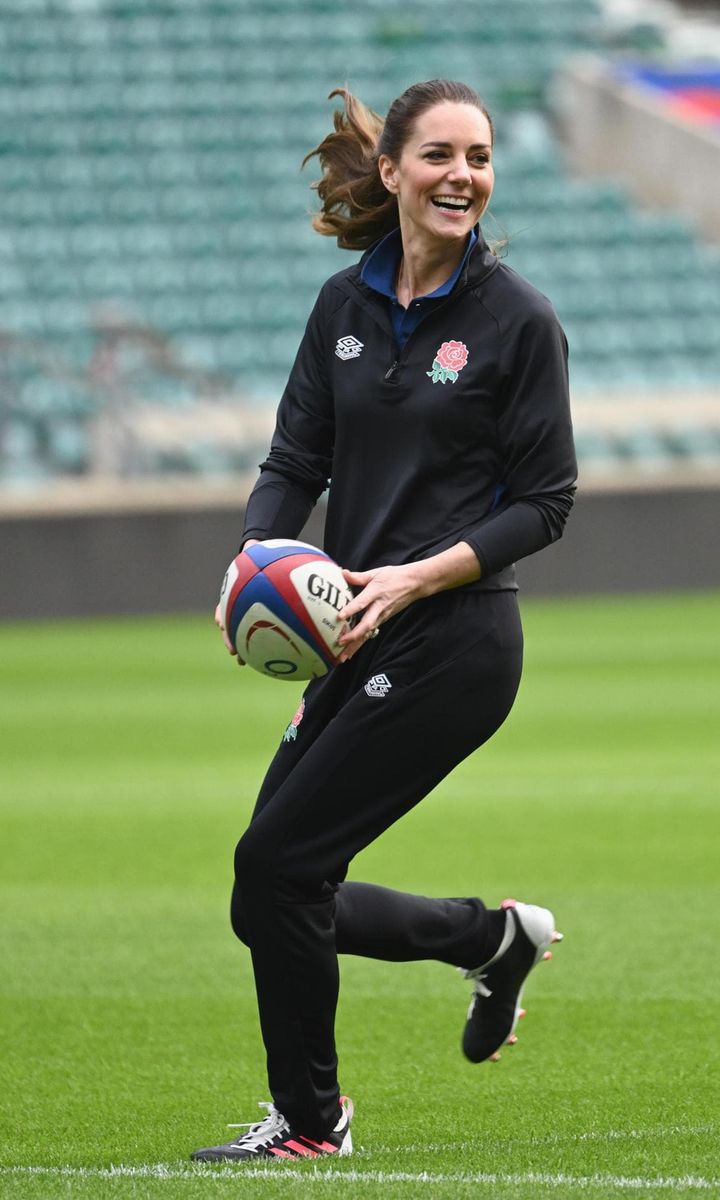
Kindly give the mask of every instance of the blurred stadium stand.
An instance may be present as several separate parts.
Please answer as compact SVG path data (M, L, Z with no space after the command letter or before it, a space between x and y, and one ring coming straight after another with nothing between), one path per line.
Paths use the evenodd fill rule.
M353 259L310 229L312 166L301 175L300 162L332 124L326 93L343 82L380 112L409 82L441 75L465 79L483 94L497 122L497 188L485 235L502 244L508 261L551 297L569 334L579 452L586 480L697 482L720 471L720 248L701 239L689 211L649 211L615 175L611 155L602 176L571 177L558 129L567 134L567 112L558 119L556 81L569 64L597 54L629 71L656 73L689 24L671 4L628 0L369 0L358 6L324 0L4 0L0 13L0 481L12 518L18 496L68 476L87 486L88 505L102 504L97 479L140 481L165 473L181 484L185 498L232 479L235 496L264 453L273 413L317 289L329 274ZM717 138L712 95L705 97L702 120ZM111 487L109 505L121 503Z
M209 475L249 468L256 461L316 290L328 273L352 259L312 232L306 214L312 199L299 161L329 126L326 92L344 80L379 110L411 80L446 73L477 85L498 117L497 190L487 234L510 239L507 260L551 296L569 333L581 455L586 462L651 465L720 456L720 423L697 418L686 392L720 388L720 255L697 239L686 216L643 213L615 183L569 179L548 116L548 84L567 59L603 44L603 10L591 0L459 0L447 9L430 0L409 5L376 0L356 8L315 0L275 0L263 6L230 0L10 0L0 10L0 163L0 326L3 398L1 469L4 482L90 472L142 475L165 470ZM686 395L685 416L656 426L644 408L631 434L604 419L598 396L670 389ZM206 422L209 402L224 408L223 436ZM238 397L257 413L231 428ZM618 27L609 25L613 48L617 53ZM625 31L633 48L639 31Z

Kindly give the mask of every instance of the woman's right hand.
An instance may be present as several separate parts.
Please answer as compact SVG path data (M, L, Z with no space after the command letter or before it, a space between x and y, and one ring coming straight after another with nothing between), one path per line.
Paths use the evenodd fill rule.
M223 642L230 655L236 657L238 666L244 666L245 662L241 658L238 653L236 648L232 643L222 622L221 608L219 603L216 608L214 616L215 622L221 632ZM248 539L243 546L243 550L248 548L258 543L259 539Z

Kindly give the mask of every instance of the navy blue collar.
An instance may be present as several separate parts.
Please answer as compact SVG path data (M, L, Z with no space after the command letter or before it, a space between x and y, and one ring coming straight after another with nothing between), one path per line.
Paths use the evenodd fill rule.
M397 228L385 236L372 248L361 269L361 280L379 293L397 302L395 282L402 253L401 229ZM448 295L456 284L471 252L478 241L477 231L472 229L464 255L458 267L442 285L429 294L415 299L434 299Z

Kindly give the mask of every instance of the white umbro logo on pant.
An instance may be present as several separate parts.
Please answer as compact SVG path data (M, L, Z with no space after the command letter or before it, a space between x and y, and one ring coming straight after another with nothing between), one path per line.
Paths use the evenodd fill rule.
M336 345L335 353L341 360L345 361L359 357L365 345L352 335L347 336L339 339Z
M364 690L368 696L376 698L381 698L385 697L392 686L386 675L381 673L374 676L368 680L364 686Z

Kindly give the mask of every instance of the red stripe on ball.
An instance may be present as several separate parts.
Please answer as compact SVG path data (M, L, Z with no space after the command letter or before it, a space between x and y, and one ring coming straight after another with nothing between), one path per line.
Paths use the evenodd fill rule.
M289 577L292 570L301 565L327 562L327 556L303 552L267 565L264 569L264 574L272 583L280 595L288 604L299 621L301 621L310 636L313 649L323 658L327 665L334 665L336 660L308 613L302 600Z
M229 626L234 606L239 595L250 580L259 573L260 569L246 553L242 552L233 560L239 574L231 587L226 606L227 621Z
M249 650L250 641L255 632L264 629L271 629L286 640L298 655L301 655L301 650L288 634L274 622L266 620L257 620L248 631L245 638L245 648Z

